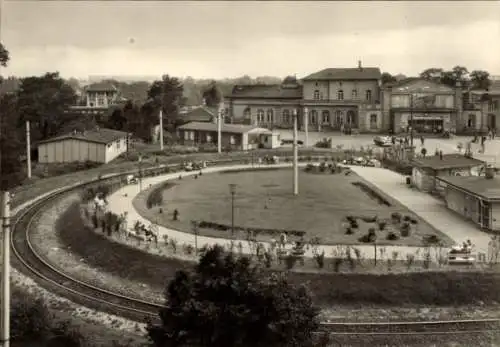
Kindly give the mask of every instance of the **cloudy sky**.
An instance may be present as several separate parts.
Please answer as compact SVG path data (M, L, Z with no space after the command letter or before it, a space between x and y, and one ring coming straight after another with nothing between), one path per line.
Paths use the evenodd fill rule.
M122 2L118 1L108 2L52 2L3 0L0 38L11 53L12 60L8 69L1 73L11 75L31 75L51 71L59 71L64 76L86 77L90 75L159 75L166 73L177 76L210 77L218 78L240 76L246 74L253 76L263 75L284 76L290 74L301 76L328 67L354 67L360 59L364 66L375 66L392 73L415 74L429 67L450 68L458 63L470 69L484 69L495 75L500 75L500 2L245 2Z

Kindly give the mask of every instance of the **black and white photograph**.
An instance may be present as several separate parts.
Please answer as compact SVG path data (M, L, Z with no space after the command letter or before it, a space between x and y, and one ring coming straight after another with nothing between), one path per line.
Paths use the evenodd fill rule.
M0 0L0 347L500 347L500 137L500 1L70 1Z

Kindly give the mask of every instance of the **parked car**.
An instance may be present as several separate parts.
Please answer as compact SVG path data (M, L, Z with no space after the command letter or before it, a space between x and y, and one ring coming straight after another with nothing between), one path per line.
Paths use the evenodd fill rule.
M289 145L293 145L293 139L283 139L281 142L281 146ZM299 145L303 145L303 141L301 140L297 140L297 144Z
M127 184L136 184L138 183L138 179L133 175L131 174L126 177L126 180Z
M391 136L375 136L373 140L375 145L382 147L392 146L392 140Z

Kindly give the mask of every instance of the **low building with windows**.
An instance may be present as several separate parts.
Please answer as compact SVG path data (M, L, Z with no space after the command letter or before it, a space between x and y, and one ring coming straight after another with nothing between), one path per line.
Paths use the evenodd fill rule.
M384 117L388 119L389 123L389 128L395 133L399 133L408 131L410 127L417 133L439 134L443 132L456 132L457 128L457 120L462 116L462 91L459 87L453 88L446 85L429 81L419 78L409 78L385 87L383 91L383 107Z
M50 163L62 163L81 162L88 161L102 163L107 163L111 161L127 150L127 133L115 130L102 128L98 128L94 130L80 132L74 131L68 134L51 138L37 143L39 163L49 164Z
M500 231L500 179L494 175L494 168L486 168L484 175L478 176L453 176L439 177L438 179L444 190L444 197L447 207L465 218L473 222L483 229L490 231Z
M442 188L436 179L438 178L452 176L478 176L485 164L483 161L468 157L462 154L444 154L441 156L437 155L420 158L416 158L412 160L412 184L420 191L442 193Z
M253 125L233 124L223 124L221 130L222 147L239 150L248 150L260 148L275 148L280 146L280 139L278 134L267 129L258 127ZM217 145L217 135L218 127L216 123L192 122L178 127L177 131L181 143L185 145L197 145L210 144Z
M493 80L488 90L479 90L475 89L464 91L463 102L463 115L462 120L459 125L462 133L467 133L472 134L476 132L484 132L491 130L500 131L500 80Z

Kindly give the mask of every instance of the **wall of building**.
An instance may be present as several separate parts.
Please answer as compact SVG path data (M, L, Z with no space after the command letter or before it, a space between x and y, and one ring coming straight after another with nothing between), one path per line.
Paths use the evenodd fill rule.
M213 131L205 131L189 130L179 129L179 137L182 144L190 146L193 146L201 144L210 144L217 145L217 132ZM237 134L222 132L221 137L222 148L230 147L235 149L239 149L246 150L248 146L248 142L244 141L248 141L248 137L242 136L245 134Z
M38 147L39 153L39 163L64 163L89 161L105 163L106 161L105 145L96 143L83 141L75 139L66 139L66 140L51 142L42 144Z
M105 155L104 162L108 163L116 158L120 155L126 152L126 138L122 138L106 145Z
M435 183L434 171L432 170L415 167L412 170L412 181L415 186L420 190L426 192L430 192L434 190L436 184Z
M500 202L492 202L491 205L491 229L495 231L500 231Z
M465 193L462 192L450 186L449 185L446 189L445 194L445 199L447 207L463 216L464 216L465 206L466 208L465 201Z
M273 126L288 128L294 126L291 120L291 116L294 109L299 109L299 101L279 100L232 100L230 108L230 119L235 123L241 123L257 125L269 128ZM263 119L259 117L259 110L263 110ZM285 110L289 113L290 117L284 117ZM272 118L268 120L268 112L271 111ZM245 115L245 110L249 109L250 111L249 115Z
M339 100L339 91L343 91L343 100L354 100L364 102L373 102L380 101L380 93L379 82L376 80L362 80L358 81L346 80L340 81L305 81L303 88L303 98L306 100L315 100L315 90L319 91L321 101L322 100ZM367 91L371 91L371 99L367 100L366 95ZM354 95L353 91L357 91Z

